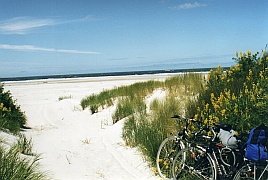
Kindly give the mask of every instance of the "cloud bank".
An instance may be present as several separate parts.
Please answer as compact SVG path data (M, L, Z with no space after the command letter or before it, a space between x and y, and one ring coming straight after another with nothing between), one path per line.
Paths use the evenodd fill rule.
M4 44L0 44L0 49L14 50L19 51L37 51L54 52L63 53L80 54L101 54L98 52L87 51L71 50L63 49L47 48L40 47L29 45L16 45Z

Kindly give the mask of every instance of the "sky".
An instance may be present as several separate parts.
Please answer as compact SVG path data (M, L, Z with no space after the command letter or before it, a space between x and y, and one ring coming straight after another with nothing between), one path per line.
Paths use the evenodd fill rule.
M79 74L105 72L137 71L150 70L165 70L186 68L215 67L219 66L228 67L235 64L234 58L237 51L244 52L248 50L261 52L268 42L268 0L262 0L142 0L18 0L0 0L0 77L15 77L44 75Z

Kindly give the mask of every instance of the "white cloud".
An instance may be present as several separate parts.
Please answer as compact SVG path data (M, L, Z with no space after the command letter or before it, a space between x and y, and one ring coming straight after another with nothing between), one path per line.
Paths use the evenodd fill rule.
M79 19L64 20L48 19L37 19L30 17L17 17L0 22L0 33L5 34L26 34L38 28L41 28L51 26L59 25L61 24L74 23L86 21L91 21L100 20L91 16L86 16L86 17Z
M55 25L55 20L51 19L35 19L28 17L17 17L4 21L5 22L0 22L0 31L1 33L10 34L25 34L34 29L43 27L48 26Z
M14 50L19 51L38 51L55 52L63 53L80 54L100 54L99 52L85 51L63 49L47 48L40 47L29 45L16 45L4 44L0 44L0 49Z
M190 9L202 7L206 7L208 5L204 4L203 4L196 2L192 3L189 3L181 4L170 8L173 9L177 10L182 9Z

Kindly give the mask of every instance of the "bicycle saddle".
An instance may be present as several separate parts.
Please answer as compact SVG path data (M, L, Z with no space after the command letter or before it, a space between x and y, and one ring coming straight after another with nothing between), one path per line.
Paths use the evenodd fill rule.
M218 128L220 128L224 130L229 131L232 129L232 126L228 124L223 124L215 122L213 124Z

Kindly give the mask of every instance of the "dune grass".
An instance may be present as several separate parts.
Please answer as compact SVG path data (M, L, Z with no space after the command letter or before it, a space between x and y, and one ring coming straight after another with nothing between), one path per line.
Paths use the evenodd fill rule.
M116 87L116 88L109 90L105 90L98 94L93 94L85 98L81 101L81 105L85 110L88 106L92 113L97 113L99 109L112 105L116 105L116 109L112 116L113 121L114 123L126 117L122 133L122 136L127 146L138 147L143 153L146 158L153 164L154 164L157 151L163 139L172 134L175 135L181 127L177 123L175 120L170 117L176 114L184 115L194 113L185 111L187 105L196 100L195 99L204 88L204 75L197 73L186 73L168 78L164 81L154 81L140 82L127 86ZM145 100L157 90L165 91L166 97L158 99L154 99L147 105Z
M0 179L3 180L19 179L28 180L43 180L48 179L48 178L47 174L39 169L39 165L38 161L40 160L40 155L34 155L32 152L32 142L26 139L27 138L23 135L19 135L19 137L16 143L14 143L11 147L7 146L4 146L4 140L1 141L0 148Z
M98 112L99 108L104 108L105 106L109 106L114 105L114 103L115 99L123 97L127 97L131 100L136 98L137 97L144 97L150 93L152 93L155 88L160 87L162 86L162 82L158 81L149 81L145 82L140 82L127 86L122 86L109 90L105 90L98 94L93 94L87 97L82 99L80 105L81 103L82 108L84 109L88 107L90 108L92 114Z
M72 96L70 95L68 96L60 96L58 99L58 101L61 101L65 99L72 99Z

